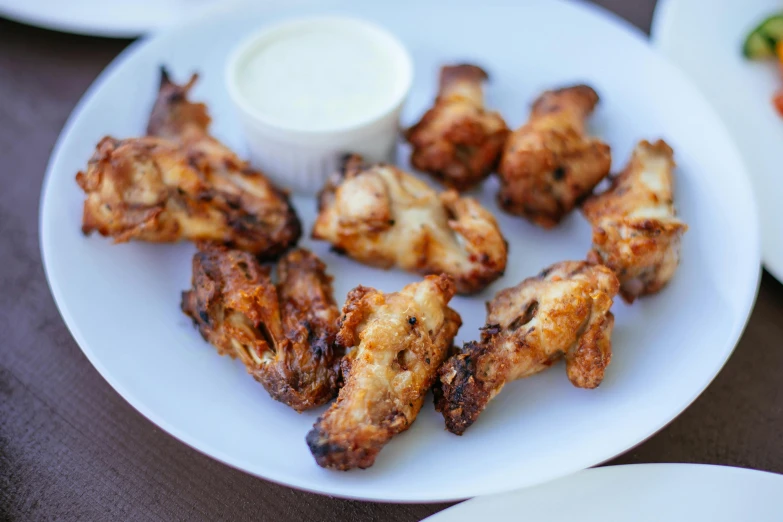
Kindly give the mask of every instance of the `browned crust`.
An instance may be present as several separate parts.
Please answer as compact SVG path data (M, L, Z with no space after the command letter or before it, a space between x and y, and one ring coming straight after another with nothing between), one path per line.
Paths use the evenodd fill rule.
M565 358L567 375L574 386L585 388L598 387L611 360L611 335L614 319L609 309L620 285L613 273L605 267L570 261L556 264L517 285L499 292L488 305L488 316L479 341L466 343L461 351L454 353L439 369L439 378L434 389L436 410L443 414L447 430L460 436L474 423L490 401L507 382L543 371L561 358ZM580 281L565 298L560 289L551 297L547 293L548 285L573 280ZM545 313L540 324L536 318Z
M204 104L191 102L186 98L198 76L194 76L183 86L173 83L163 69L158 97L149 120L148 131L152 136L119 140L107 136L99 142L86 170L76 175L76 181L86 194L82 230L86 234L96 231L119 242L135 239L156 242L173 242L181 239L215 241L248 251L265 259L276 258L296 243L301 235L301 224L285 193L276 188L261 174L208 134L209 117Z
M302 249L292 250L278 262L278 285L271 282L269 269L261 266L255 258L248 253L212 244L201 244L193 260L193 288L182 295L182 311L191 317L204 339L214 346L220 354L239 358L253 377L262 384L272 397L300 412L324 404L336 395L340 382L338 365L344 351L335 344L339 311L332 295L331 278L326 274L324 265L314 254Z
M205 104L189 101L188 96L198 79L198 74L194 73L188 81L182 85L177 84L172 81L166 67L160 66L160 80L158 94L149 118L146 131L147 135L175 139L184 135L190 127L205 134L211 121Z
M493 215L473 198L462 197L454 190L438 193L413 176L386 164L365 165L358 155L346 159L344 170L330 177L318 196L318 216L312 230L312 238L331 242L334 251L374 267L389 268L395 266L425 275L449 274L455 280L459 294L472 294L480 291L504 274L508 256L508 246ZM419 222L423 213L428 215L426 222Z
M259 357L271 349L270 342L273 332L261 332L261 325L268 323L276 326L279 312L269 269L260 265L250 253L209 243L200 243L192 261L192 289L182 293L181 307L184 313L192 318L203 338L215 346L220 354L239 358L247 364L252 354L246 352L253 350ZM247 328L225 321L226 317L235 312L248 319L251 327ZM246 350L236 350L232 343L233 338L238 340Z
M254 376L261 381L274 397L300 411L322 405L335 397L342 382L339 367L344 351L335 341L339 319L339 309L333 297L332 278L326 272L326 267L320 259L308 250L297 248L288 252L277 264L278 292L283 328L287 342L279 343L274 363L268 366L262 374Z
M442 365L438 372L439 378L433 389L436 411L443 414L447 430L457 435L461 435L473 424L490 400L490 391L484 386L482 381L475 378L476 373L475 360L488 350L488 345L472 341L464 344L461 352L455 354ZM447 379L446 375L454 375Z
M332 204L337 189L342 182L347 177L352 177L358 174L362 168L367 166L362 156L358 154L347 154L343 156L340 167L328 177L324 185L319 191L316 197L317 205L317 210L321 212ZM313 237L316 238L316 231L313 229Z
M611 342L611 336L614 325L614 315L609 311L597 322L588 327L573 350L566 354L566 370L569 380L577 387L587 389L597 388L603 380L605 371L612 359Z
M564 109L577 111L582 114L582 117L586 117L593 112L600 99L599 95L591 86L583 84L578 84L544 92L535 100L531 107L531 117L537 117L546 114L562 112Z
M587 256L588 262L606 265L616 273L621 283L620 294L627 303L631 304L639 297L656 293L666 286L679 263L680 237L688 230L688 226L676 218L671 197L653 193L642 185L637 177L645 168L643 157L649 155L664 159L668 165L670 176L675 167L672 148L662 139L653 143L643 140L638 143L631 159L622 172L610 178L611 182L608 189L587 199L582 205L582 212L593 226L592 247ZM669 205L672 213L671 220L630 216L641 207L660 204Z
M220 184L211 183L203 174L211 169L198 151L178 146L169 141L156 138L134 138L121 141L107 136L99 143L86 171L77 173L76 180L87 196L83 208L82 231L87 235L96 232L119 243L135 239L154 242L173 242L181 239L215 241L250 252L264 259L274 259L296 243L301 235L301 225L286 195L273 187L257 172L245 169L244 163L232 163L230 158L225 158L224 167L245 184L264 184L268 190L271 205L255 197L230 180Z
M461 64L442 67L440 74L440 86L438 96L433 107L424 114L419 122L406 131L405 136L412 146L411 164L417 169L426 172L445 185L460 191L465 191L481 183L496 166L508 132L506 124L497 112L487 111L484 106L482 85L488 78L487 72L475 65Z
M307 444L319 466L340 470L370 467L378 454L393 436L408 429L414 421L422 405L425 394L435 381L438 366L445 358L461 323L460 316L446 305L455 292L454 283L446 276L428 276L422 284L427 285L428 298L418 302L408 291L414 284L399 293L386 294L361 286L350 292L344 310L337 342L349 351L342 364L345 384L336 401L325 414L320 417L306 437ZM432 329L427 329L428 315L434 312L443 314L443 319Z
M458 64L443 66L440 71L439 82L439 95L448 94L449 89L453 84L467 81L472 83L479 84L489 80L489 75L482 67L472 64Z
M655 220L646 220L620 219L605 225L594 227L592 236L593 248L588 252L587 259L591 263L604 265L615 271L621 281L620 294L626 303L633 304L637 298L657 293L668 284L669 279L656 277L664 262L661 256L661 250L667 248L673 242L678 242L680 237L689 228L684 223L665 223Z
M450 224L451 228L463 238L465 242L472 245L473 252L468 255L468 260L474 264L474 268L463 273L454 273L452 276L457 286L457 291L462 295L471 295L482 291L505 273L508 259L508 241L500 235L501 246L498 241L484 230L480 230L473 226L473 220L482 220L493 225L496 230L500 230L493 215L475 200L471 198L460 197L456 191L450 190L439 195L444 206L452 217ZM441 270L427 270L427 266L422 266L419 272L437 275Z
M578 85L544 92L533 104L530 120L523 126L510 134L506 142L498 170L500 185L497 202L506 212L524 217L544 228L553 228L584 199L589 196L600 181L609 174L611 163L611 151L607 144L585 135L583 122L593 111L599 99L598 94L589 86Z

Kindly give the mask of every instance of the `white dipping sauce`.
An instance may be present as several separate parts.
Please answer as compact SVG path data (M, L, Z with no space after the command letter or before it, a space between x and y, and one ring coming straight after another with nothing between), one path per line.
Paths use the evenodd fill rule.
M290 31L260 45L248 57L238 73L237 84L240 93L254 110L268 118L288 126L311 130L325 130L348 127L359 124L389 108L401 89L396 57L388 45L359 30L340 30L329 27L314 27L306 31Z
M331 174L339 168L341 158L347 153L361 154L367 161L389 161L393 156L399 135L399 118L413 78L412 60L404 46L394 35L370 22L343 16L319 16L282 21L260 29L236 47L226 64L226 87L237 113L247 145L251 164L264 172L281 187L310 194L320 189Z

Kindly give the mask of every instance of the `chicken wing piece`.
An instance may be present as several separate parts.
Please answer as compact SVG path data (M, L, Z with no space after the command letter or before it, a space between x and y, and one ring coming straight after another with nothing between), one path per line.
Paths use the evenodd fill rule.
M120 140L108 137L101 140L86 170L77 174L76 180L86 194L82 230L86 234L96 231L119 242L135 239L157 242L172 242L180 239L216 241L247 251L267 259L277 257L297 242L301 234L300 223L286 195L275 187L262 175L207 133L209 119L204 105L187 101L187 95L196 77L183 87L171 83L164 71L158 100L150 118L149 132L155 136Z
M632 303L637 297L658 292L672 277L679 263L681 237L689 227L677 218L673 202L673 171L675 166L672 149L662 140L652 144L644 140L638 144L626 169L614 178L608 190L585 201L582 211L593 227L593 245L588 257L591 262L604 264L616 273L621 283L620 293L626 302Z
M408 429L414 421L422 405L426 393L436 379L437 369L445 358L461 323L459 314L447 306L456 291L452 280L445 275L427 277L421 282L410 284L397 293L385 294L374 289L360 286L350 292L346 301L337 340L347 351L342 363L344 384L337 399L317 421L306 439L315 460L322 467L344 470L370 467L377 455L393 436Z
M589 195L597 184L609 173L611 162L610 147L601 141L587 136L585 132L585 120L593 111L599 99L595 91L585 84L544 92L534 103L530 119L527 124L510 134L506 143L498 172L501 185L498 195L498 202L507 212L524 217L545 228L555 227L583 198Z
M188 143L213 144L217 147L227 149L210 135L208 131L211 121L206 104L199 102L193 102L189 100L189 93L198 80L198 74L193 74L187 83L181 85L174 83L165 67L161 67L159 89L158 94L149 117L146 131L147 135L170 139L184 145ZM226 154L232 154L231 150L226 150Z
M479 66L464 64L443 67L440 72L439 92L434 106L425 113L421 120L406 132L406 138L413 147L411 162L415 168L427 172L446 185L461 191L469 189L483 181L496 166L508 132L507 126L499 113L485 110L482 85L489 77Z
M327 184L320 196L319 213L313 229L313 238L329 241L336 250L368 265L384 268L397 266L405 270L426 274L447 273L454 278L458 292L468 294L480 291L503 274L507 260L507 245L493 216L474 199L461 197L454 190L439 194L420 180L392 166L383 164L363 166L359 157L353 156L347 160L341 175Z
M439 383L436 387L436 409L444 415L447 429L460 436L475 420L506 383L533 375L546 369L561 358L565 357L567 374L574 387L595 388L600 384L611 358L611 336L614 320L610 308L620 285L613 272L605 267L584 262L566 261L553 265L536 276L525 280L517 286L503 290L488 304L488 317L480 341L467 343L460 352L450 357L439 370Z
M271 281L269 269L261 266L250 253L204 242L193 258L193 288L182 295L182 311L193 319L204 339L216 347L220 354L239 358L253 377L262 384L273 398L290 406L300 412L326 403L336 395L339 385L339 362L343 352L334 344L340 314L332 296L331 278L326 274L324 265L315 255L304 249L295 249L287 253L278 263L277 269L279 282L276 287Z

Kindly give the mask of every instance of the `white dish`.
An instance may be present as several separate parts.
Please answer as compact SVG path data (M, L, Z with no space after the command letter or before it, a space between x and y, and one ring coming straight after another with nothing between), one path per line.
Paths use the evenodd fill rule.
M52 154L42 195L41 246L49 284L64 319L87 357L122 396L161 428L207 455L253 474L294 487L337 496L388 501L441 501L511 490L548 481L600 463L635 446L671 421L702 392L726 361L741 334L753 303L759 275L759 242L753 197L737 151L716 115L688 80L650 48L641 33L601 10L585 5L546 0L512 4L492 0L476 10L471 2L451 1L448 8L414 2L376 3L348 0L288 7L259 6L208 18L162 33L125 51L96 81L73 112ZM230 48L264 23L327 12L347 13L381 24L399 37L415 56L415 82L401 121L411 125L433 100L440 64L475 59L494 77L488 99L515 127L526 120L530 101L544 88L575 81L591 82L604 98L591 126L613 146L617 167L625 163L637 139L665 137L677 152L677 205L690 230L683 239L683 262L674 280L661 294L628 307L617 301L613 362L600 389L588 391L571 387L562 366L508 386L463 438L450 434L428 400L412 429L392 440L369 470L341 473L317 468L303 439L321 410L299 415L271 399L238 362L218 357L179 310L180 292L189 286L192 245L113 244L101 237L84 238L79 231L83 196L73 179L104 134L126 137L142 133L155 94L159 64L167 64L178 81L197 69L203 75L192 96L208 103L215 135L243 153L241 132L223 85L222 71ZM510 244L511 259L505 276L481 295L452 301L465 320L457 341L475 339L485 318L484 302L498 289L509 286L559 260L585 257L592 236L587 222L576 212L555 230L545 231L498 211L494 199L497 183L492 179L478 196L494 211ZM336 298L340 303L349 289L360 283L393 292L417 276L368 268L329 252L328 245L304 240L328 265L335 278ZM313 198L293 198L307 231L316 210ZM569 28L551 39L552 24ZM408 151L404 147L399 156L404 168ZM473 32L459 30L470 19ZM508 49L537 49L526 54Z
M304 193L315 194L347 153L359 153L369 161L391 161L399 132L399 117L412 82L412 60L407 50L393 35L379 26L349 17L325 16L291 20L270 27L266 24L233 51L226 66L226 88L239 116L251 163L262 170L275 182L289 189Z
M767 270L783 283L783 214L780 203L783 198L783 120L771 104L773 93L783 85L783 80L774 62L748 62L740 52L746 35L771 14L783 11L782 0L660 0L656 9L651 33L654 44L689 76L713 105L727 126L745 161L753 183L760 211L762 240L762 259Z
M535 487L503 494L476 498L452 507L427 518L426 522L473 522L477 520L505 521L532 520L539 522L661 522L691 522L695 521L728 522L746 521L761 522L778 522L783 519L783 506L779 498L783 485L783 476L754 470L730 467L688 464L642 464L636 465L614 466L585 470L572 476Z
M210 0L0 0L0 16L31 25L59 31L96 36L119 38L131 38L175 24L194 15L198 10L218 8L226 1Z

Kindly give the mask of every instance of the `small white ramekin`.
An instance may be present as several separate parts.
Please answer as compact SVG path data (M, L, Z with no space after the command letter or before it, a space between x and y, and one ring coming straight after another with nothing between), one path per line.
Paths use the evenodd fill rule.
M236 108L250 153L250 163L262 171L281 188L307 193L317 192L330 174L338 168L341 158L347 153L357 153L372 161L391 161L399 130L399 116L413 79L413 69L411 57L403 45L388 31L368 22L352 18L331 16L323 16L293 20L262 29L240 44L230 56L226 69L226 83L229 94ZM310 129L277 121L252 107L239 88L239 76L242 69L257 49L285 35L323 27L355 32L358 38L372 38L390 52L391 59L388 65L394 68L398 86L393 96L375 112L350 125L326 129Z

